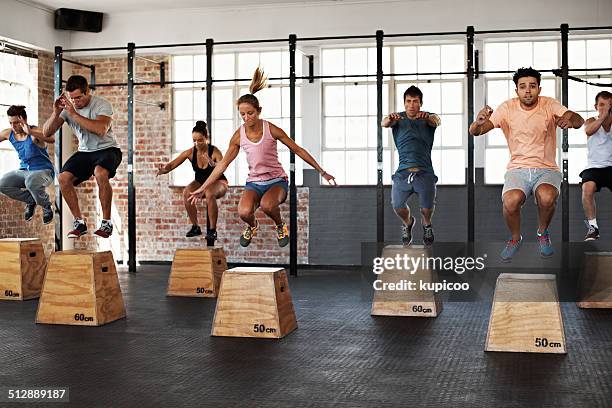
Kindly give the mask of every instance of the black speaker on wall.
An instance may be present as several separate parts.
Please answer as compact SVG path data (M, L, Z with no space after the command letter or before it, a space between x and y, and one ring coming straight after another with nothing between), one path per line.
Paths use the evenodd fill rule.
M77 31L93 32L97 33L102 31L103 13L64 8L60 8L55 11L55 29L59 29Z

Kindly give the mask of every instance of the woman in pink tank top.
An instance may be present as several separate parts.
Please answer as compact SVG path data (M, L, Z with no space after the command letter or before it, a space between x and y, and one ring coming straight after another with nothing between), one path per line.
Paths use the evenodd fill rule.
M249 168L249 172L246 185L241 197L238 210L240 217L247 225L241 235L240 240L241 246L246 247L257 233L259 226L255 216L256 208L261 207L264 213L274 221L278 242L282 248L289 243L288 229L281 217L280 205L286 201L288 188L287 176L278 159L277 146L277 141L283 143L293 152L318 171L328 183L335 185L335 180L333 176L325 172L308 152L293 141L283 130L271 123L259 117L262 109L255 94L266 86L267 79L259 68L255 72L249 88L251 94L245 94L238 99L237 106L244 124L234 132L226 154L203 185L191 194L191 201L197 201L202 199L203 193L210 184L214 183L233 161L237 156L241 147L245 151Z

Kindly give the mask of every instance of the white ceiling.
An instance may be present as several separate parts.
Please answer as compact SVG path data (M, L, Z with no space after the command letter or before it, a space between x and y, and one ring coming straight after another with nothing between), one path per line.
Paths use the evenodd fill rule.
M348 4L355 3L389 3L389 0L173 0L169 2L168 0L138 0L134 1L118 0L102 0L98 1L84 0L16 0L20 2L35 5L50 10L54 10L60 8L68 8L109 13L166 10L172 9L209 8L228 8L277 5L296 4L324 4L329 3L333 4L344 3ZM406 1L429 1L427 0L403 0Z

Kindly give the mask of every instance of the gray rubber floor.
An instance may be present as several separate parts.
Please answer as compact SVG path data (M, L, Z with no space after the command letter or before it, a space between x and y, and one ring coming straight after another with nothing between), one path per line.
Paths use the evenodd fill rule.
M395 318L370 316L370 303L361 274L355 270L305 271L289 281L300 328L281 340L268 340L210 337L215 299L169 298L164 295L170 266L141 266L137 275L119 272L129 318L100 327L81 327L38 325L34 323L37 301L0 302L0 386L66 386L70 388L70 406L85 407L332 407L599 407L612 406L612 311L580 310L572 303L563 303L563 309L568 355L488 353L483 352L491 301L447 302L439 318Z

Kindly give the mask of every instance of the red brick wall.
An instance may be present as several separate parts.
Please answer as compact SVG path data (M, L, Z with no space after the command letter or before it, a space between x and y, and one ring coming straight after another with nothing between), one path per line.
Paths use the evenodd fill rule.
M0 229L0 238L14 238L18 237L23 238L27 237L31 238L35 237L40 238L43 243L47 255L51 253L54 249L54 224L42 225L42 210L37 206L35 217L30 222L26 222L23 218L24 204L10 199L3 195L0 195ZM53 88L54 84L53 75L53 55L49 53L39 52L37 68L37 74L35 83L38 88L38 108L39 126L43 124L45 119L49 116L52 109L53 101ZM55 198L54 188L51 187L47 189L53 201ZM54 153L53 145L49 145L48 150L52 158ZM2 128L7 128L6 124L2 124ZM35 107L25 107L31 110Z
M155 177L159 163L170 161L172 148L172 87L138 86L135 92L135 99L152 102L166 102L166 111L154 106L136 104L134 113L135 133L134 173L137 202L137 260L171 260L177 247L206 246L203 237L189 239L184 236L190 225L183 205L182 188L170 186L170 175ZM248 248L241 248L238 241L243 225L237 214L238 201L242 191L242 187L233 187L219 203L218 236L217 246L223 246L230 262L289 263L289 247L279 248L272 228L273 224L259 209L257 215L261 225L260 232ZM127 87L98 87L96 94L109 100L114 109L113 131L123 151L123 161L112 183L114 191L113 218L115 229L111 245L116 259L127 259ZM126 57L79 59L83 63L96 65L96 83L122 83L126 81ZM299 188L298 193L298 219L299 239L298 263L308 263L308 188ZM88 181L78 188L81 209L90 229L94 230L100 220L98 216L97 188L94 181ZM136 59L136 78L157 81L159 75L157 66ZM98 240L89 234L77 241L76 248L106 249L110 243ZM289 206L286 202L282 207L284 220L289 221ZM203 205L199 209L200 224L205 226L205 209ZM89 76L88 70L74 70L73 74L80 72ZM160 60L161 56L152 56L151 59Z

